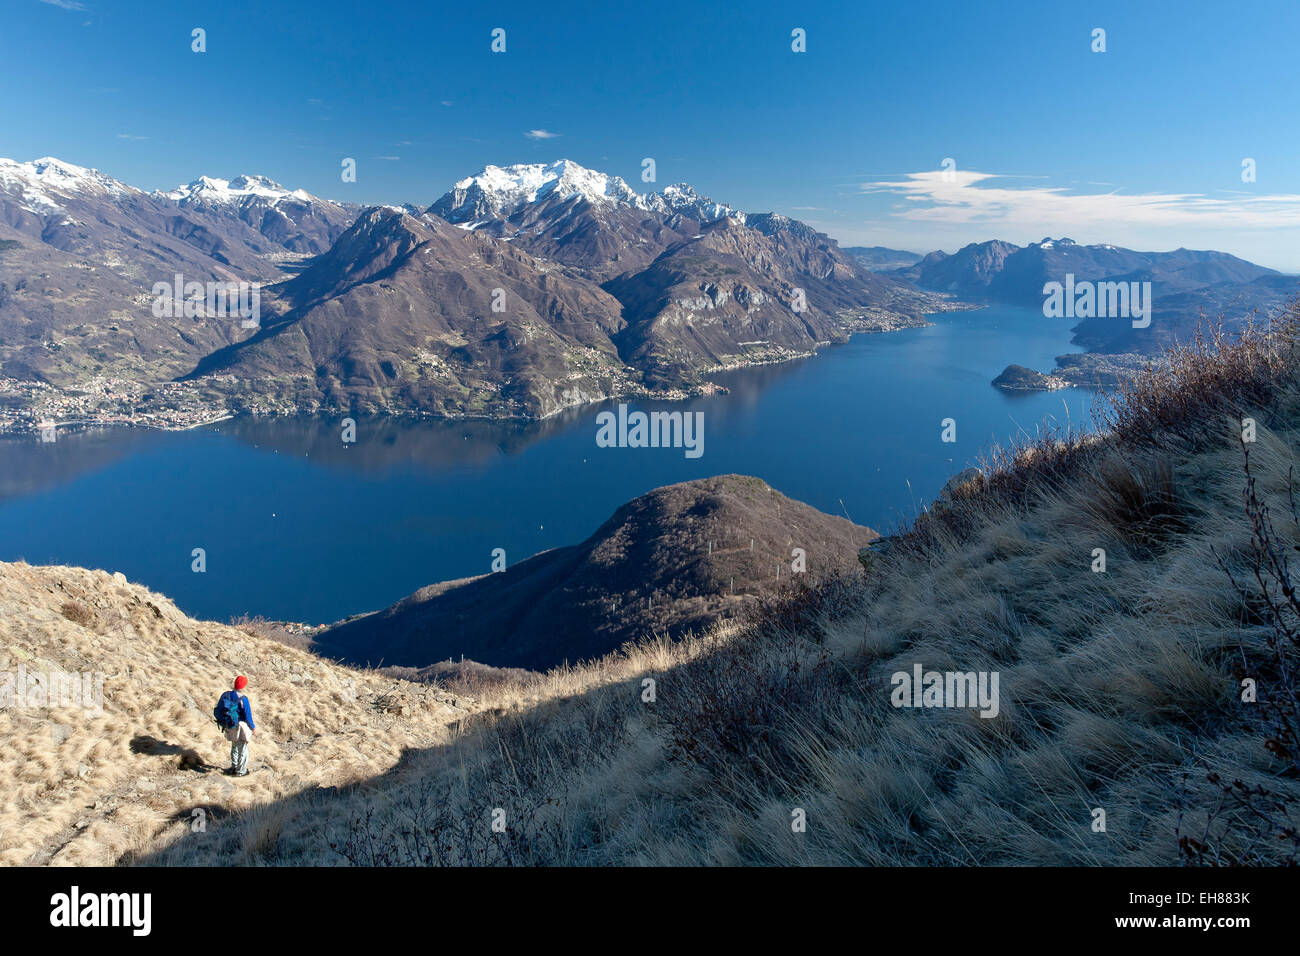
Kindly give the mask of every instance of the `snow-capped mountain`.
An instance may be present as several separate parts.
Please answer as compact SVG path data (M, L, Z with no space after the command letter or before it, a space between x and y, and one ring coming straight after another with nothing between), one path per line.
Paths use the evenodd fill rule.
M312 201L316 198L303 190L290 190L266 177L251 175L242 175L233 180L226 180L202 176L190 183L181 185L170 191L154 193L183 205L198 203L212 203L237 204L251 197L265 200L272 204L287 198L295 198L302 201Z
M578 195L595 204L622 204L644 209L643 200L623 179L587 169L569 160L562 160L549 164L518 164L506 167L490 165L477 174L456 182L450 191L433 204L431 211L456 224L509 217L523 206L545 199L566 200Z
M290 252L317 254L326 251L353 220L358 210L356 206L318 198L301 189L289 189L267 177L245 174L230 180L204 176L169 191L156 191L153 196L174 203L182 209L221 219L234 219Z
M571 160L563 159L549 164L518 164L505 167L490 165L478 173L456 182L451 190L432 205L429 210L454 223L477 226L494 219L509 219L524 207L549 200L562 202L579 196L595 206L621 206L631 209L668 215L675 213L687 215L703 224L725 217L743 215L725 205L700 195L685 183L668 186L661 192L640 194L620 177L588 169Z
M670 185L661 192L638 193L623 178L585 168L572 160L564 159L551 163L488 167L458 182L427 210L463 228L518 243L531 253L578 268L599 282L645 266L672 244L693 237L705 225L730 217L744 224L746 215L700 194L687 184Z
M661 211L680 214L704 223L716 221L723 218L737 218L743 223L747 218L745 214L725 204L716 202L697 193L689 184L681 183L665 187L661 192L648 194L645 198L649 207Z
M104 264L115 271L132 274L161 262L174 262L196 273L210 274L232 269L244 275L260 275L278 271L260 259L265 250L252 247L270 245L241 222L236 229L201 215L184 215L172 201L153 196L97 170L47 157L28 162L0 159L0 226L12 231L12 240L35 253L44 248Z
M287 252L312 253L326 250L354 216L349 209L250 175L228 182L205 178L180 189L181 195L149 194L97 170L47 157L27 162L0 158L0 366L5 374L60 383L80 380L90 369L129 375L179 374L191 368L198 359L248 334L237 323L197 322L179 329L171 319L151 314L154 284L173 281L178 273L188 282L235 281L269 283L284 275L280 265Z
M15 229L37 235L68 252L75 245L93 244L101 228L118 222L121 216L145 219L151 230L176 234L177 228L167 223L180 209L192 224L178 229L192 236L209 254L222 245L226 249L214 258L233 265L247 258L289 252L315 254L325 251L353 220L359 207L320 199L300 189L289 189L263 176L244 175L228 180L204 176L176 189L148 194L99 171L49 157L26 162L0 158L0 217ZM60 237L57 231L79 226L75 233Z
M121 197L142 192L96 170L81 167L50 157L46 157L28 162L22 162L0 157L0 190L28 211L38 215L46 215L64 210L68 199L74 197Z
M426 210L408 206L355 209L258 176L203 177L172 190L145 193L96 172L51 160L0 165L0 364L8 374L73 385L95 371L135 377L235 374L240 386L305 407L417 408L452 414L546 415L584 395L590 400L641 387L697 387L706 370L808 353L827 341L843 341L866 313L906 322L925 305L897 283L858 269L830 238L795 220L773 214L746 215L680 184L641 194L622 179L568 162L484 168ZM254 281L266 284L259 331L253 336L234 322L182 322L152 313L153 288L179 274L189 281ZM510 311L485 318L498 288L508 290ZM285 250L316 256L310 263L285 264Z
M243 223L182 209L175 202L150 195L101 172L51 158L25 162L0 159L0 367L5 375L63 383L80 381L88 374L179 374L199 358L247 333L235 323L192 323L181 330L169 319L154 316L150 307L155 284L183 275L186 281L267 281L281 272L264 253L281 249Z

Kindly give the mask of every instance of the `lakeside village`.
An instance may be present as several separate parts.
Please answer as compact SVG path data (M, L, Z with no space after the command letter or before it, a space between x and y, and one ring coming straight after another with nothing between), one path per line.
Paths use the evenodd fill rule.
M59 388L44 382L0 377L0 435L35 434L44 442L56 441L58 432L105 426L151 427L168 430L183 430L210 424L233 417L223 399L214 397L209 385L236 383L233 376L210 376L203 388L189 382L145 383L109 375L97 375L71 387ZM155 317L219 318L240 317L244 328L256 328L260 318L260 284L243 282L187 282L177 273L174 283L154 283L152 311ZM248 409L255 414L261 411L255 404Z
M73 388L60 388L41 382L0 377L0 435L37 435L44 441L53 441L59 431L100 426L130 426L180 430L206 425L232 417L225 404L208 392L188 382L169 382L150 384L108 376L96 376Z
M163 430L186 430L232 419L238 414L282 416L319 413L322 409L266 397L251 399L243 395L232 408L228 397L239 392L235 375L216 375L197 382L165 382L150 384L109 376L97 376L75 387L60 388L41 382L0 377L0 438L32 435L45 442L56 441L58 434L99 427L145 427ZM726 393L726 387L708 382L694 388L672 388L650 389L630 384L610 397L633 396L678 402L699 394ZM389 409L390 413L424 417L438 417L410 409ZM573 406L564 404L557 412Z

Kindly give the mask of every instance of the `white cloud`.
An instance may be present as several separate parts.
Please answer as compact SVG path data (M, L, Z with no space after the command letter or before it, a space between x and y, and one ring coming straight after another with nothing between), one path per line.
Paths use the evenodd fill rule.
M65 10L83 12L87 12L88 8L82 3L71 0L40 0L43 4L51 5Z
M903 181L862 183L863 192L892 194L904 200L904 207L892 213L898 219L937 224L978 224L1028 232L1078 231L1097 226L1226 228L1247 229L1300 227L1300 195L1235 192L1216 197L1195 193L1075 193L1064 187L1029 186L1020 188L985 184L1010 177L970 170L958 170L948 173L952 181L944 181L944 170L909 173Z
M1086 192L1074 187L1026 184L1028 177L1000 175L972 170L953 170L945 182L943 170L935 169L891 179L856 184L860 195L881 202L875 215L865 220L849 214L835 221L809 222L849 244L880 244L897 248L954 250L964 244L997 238L1024 244L1048 236L1067 236L1083 243L1110 243L1137 249L1200 248L1226 251L1283 271L1300 271L1300 194L1256 193L1252 184L1211 194L1149 192L1126 194L1117 189Z
M526 132L524 135L531 139L538 140L545 140L555 138L561 135L544 129L535 129Z
M123 133L116 134L116 138L125 140L138 141L150 139L147 136Z

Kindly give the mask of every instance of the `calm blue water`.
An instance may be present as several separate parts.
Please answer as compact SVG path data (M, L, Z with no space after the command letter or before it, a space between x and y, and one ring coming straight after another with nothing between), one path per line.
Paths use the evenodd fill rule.
M336 420L240 421L186 433L118 430L60 436L53 445L26 438L0 441L0 559L106 567L165 594L194 616L224 620L241 612L318 623L387 605L427 583L488 572L494 547L506 548L508 562L588 537L619 505L649 489L677 481L725 473L753 474L798 500L888 533L936 494L950 474L978 460L989 444L1036 432L1043 421L1089 426L1092 395L1076 390L1008 396L989 383L1011 361L1044 371L1069 347L1069 328L1034 309L996 308L936 315L933 327L861 336L808 360L719 376L732 393L678 404L632 402L633 408L704 411L704 455L688 460L681 449L597 448L595 416L604 406L591 406L540 424L418 423L361 419L355 445L343 445ZM957 443L940 442L940 421L949 416L957 420ZM191 572L191 550L206 549L207 573Z

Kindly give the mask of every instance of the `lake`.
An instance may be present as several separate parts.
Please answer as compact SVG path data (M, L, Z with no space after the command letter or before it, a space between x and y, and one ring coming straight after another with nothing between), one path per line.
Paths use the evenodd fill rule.
M1040 309L994 308L932 315L933 327L860 335L813 358L717 375L731 392L680 403L629 401L631 409L703 412L703 455L689 459L681 448L605 448L596 446L596 414L619 403L585 406L541 423L417 422L380 418L358 418L355 444L344 444L338 419L237 419L187 433L115 428L63 435L44 445L33 437L0 440L0 560L80 565L117 571L168 596L194 617L222 620L244 613L319 624L382 607L429 583L488 572L494 548L504 548L510 564L551 547L579 543L627 500L663 484L724 473L754 474L793 498L888 533L915 515L953 473L981 458L990 445L1036 434L1044 422L1090 428L1093 394L1079 389L1008 395L989 383L1009 362L1049 371L1056 355L1073 350L1066 321L1045 319ZM956 419L956 442L941 442L941 420ZM190 570L194 548L205 550L206 573Z

